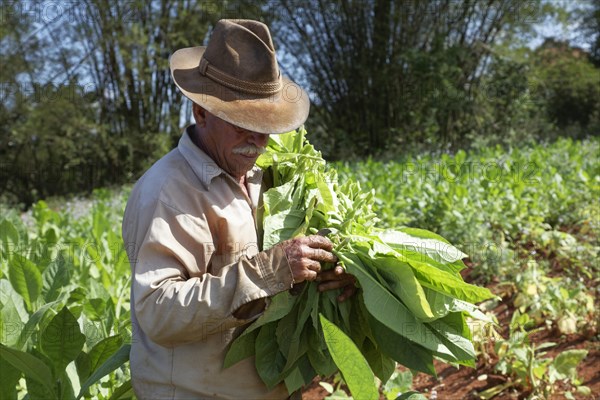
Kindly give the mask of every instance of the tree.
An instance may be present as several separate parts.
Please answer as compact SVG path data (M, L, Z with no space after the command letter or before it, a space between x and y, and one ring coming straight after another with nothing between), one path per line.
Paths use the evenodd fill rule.
M600 67L600 0L587 0L579 4L579 7L574 12L575 16L579 21L579 29L580 37L579 39L590 46L589 58L596 67Z
M261 8L247 1L234 2L182 0L123 1L113 0L85 0L80 2L10 2L2 6L3 23L0 27L0 72L3 86L0 119L2 170L0 181L4 200L21 201L26 207L34 201L51 195L91 191L94 187L129 181L139 176L155 160L175 146L183 122L190 106L172 83L168 63L168 56L178 48L201 45L214 22L221 17L238 18L247 10L254 17Z
M98 119L99 123L105 124L111 135L117 140L125 139L119 152L121 157L129 162L126 169L137 174L148 166L149 162L157 158L174 145L180 133L182 98L172 83L168 63L169 54L177 48L197 45L203 41L214 17L209 10L203 9L204 2L167 0L122 2L115 0L87 0L81 3L82 11L76 14L75 34L85 39L80 42L87 58L84 69L98 91L99 112Z
M548 119L555 123L562 129L576 127L575 136L579 133L588 134L597 134L600 127L600 68L591 63L587 53L580 48L571 46L566 42L548 39L534 52L534 73L544 84L546 89L542 100L544 104Z
M436 2L377 0L341 0L330 2L314 0L300 6L295 1L279 0L284 11L275 27L281 48L293 56L293 62L303 74L314 95L313 119L309 122L319 126L332 139L329 143L341 155L340 149L349 148L360 155L375 154L391 145L404 146L421 142L436 142L457 144L476 128L474 99L490 56L490 46L500 40L509 40L514 34L531 28L534 19L539 19L542 12L539 1L523 2L510 0L466 1L441 0Z

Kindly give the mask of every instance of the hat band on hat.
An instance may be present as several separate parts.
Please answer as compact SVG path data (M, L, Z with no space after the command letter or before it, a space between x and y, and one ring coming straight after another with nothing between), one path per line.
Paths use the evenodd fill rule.
M267 82L251 82L239 79L225 73L214 67L203 57L202 57L199 64L199 71L201 75L206 76L212 80L222 85L234 90L250 94L265 95L272 95L278 93L282 87L281 77L280 73L277 81Z

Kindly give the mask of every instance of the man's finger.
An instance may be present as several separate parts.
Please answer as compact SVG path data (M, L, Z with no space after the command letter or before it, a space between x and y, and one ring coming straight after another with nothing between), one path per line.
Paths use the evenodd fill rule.
M315 281L316 280L318 275L316 271L308 270L306 270L305 273L305 280L311 281Z
M351 275L345 274L344 276L343 272L344 272L343 268L338 266L336 268L323 271L320 274L322 280L325 281L335 280L337 281L346 279L350 279L351 278L346 278Z
M324 249L330 252L333 248L333 244L328 238L318 235L311 235L306 237L307 239L307 244L312 248L319 248Z
M329 281L323 282L321 281L324 279L320 276L318 280L322 282L318 286L318 290L322 292L330 290L332 290L340 288L344 286L341 282L342 281Z
M311 261L307 266L308 269L317 273L318 274L321 270L321 264L317 261Z
M322 249L317 249L311 248L308 252L307 256L314 260L320 261L323 262L334 263L338 261L337 257L332 253L326 250Z
M325 280L321 274L319 278L322 283L319 284L318 289L320 291L324 291L336 289L343 288L349 285L353 285L354 284L353 280L349 279L345 279L329 280Z
M349 298L354 295L357 289L355 285L354 284L350 284L345 287L343 293L338 296L337 298L339 302L343 302Z

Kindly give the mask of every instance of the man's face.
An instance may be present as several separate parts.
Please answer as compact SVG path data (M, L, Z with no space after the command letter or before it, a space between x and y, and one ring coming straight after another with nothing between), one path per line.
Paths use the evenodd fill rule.
M254 165L258 157L264 150L269 138L269 134L263 134L250 131L235 126L213 115L204 109L204 124L202 135L202 142L211 157L224 170L234 177L240 178L246 174Z

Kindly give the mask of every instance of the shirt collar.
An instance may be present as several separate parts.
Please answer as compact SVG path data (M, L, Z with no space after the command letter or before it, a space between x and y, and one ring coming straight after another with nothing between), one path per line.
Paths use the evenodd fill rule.
M219 167L213 159L197 146L193 142L190 136L193 132L195 125L191 124L185 129L178 143L178 149L182 155L186 160L198 178L204 186L209 187L214 178L222 174L229 176L224 170ZM255 166L246 174L248 184L260 186L262 178L262 171L259 167Z
M190 125L185 130L178 143L178 149L182 155L186 160L195 174L204 186L208 187L214 178L225 173L214 161L214 160L192 142L190 135L193 131L195 125Z

